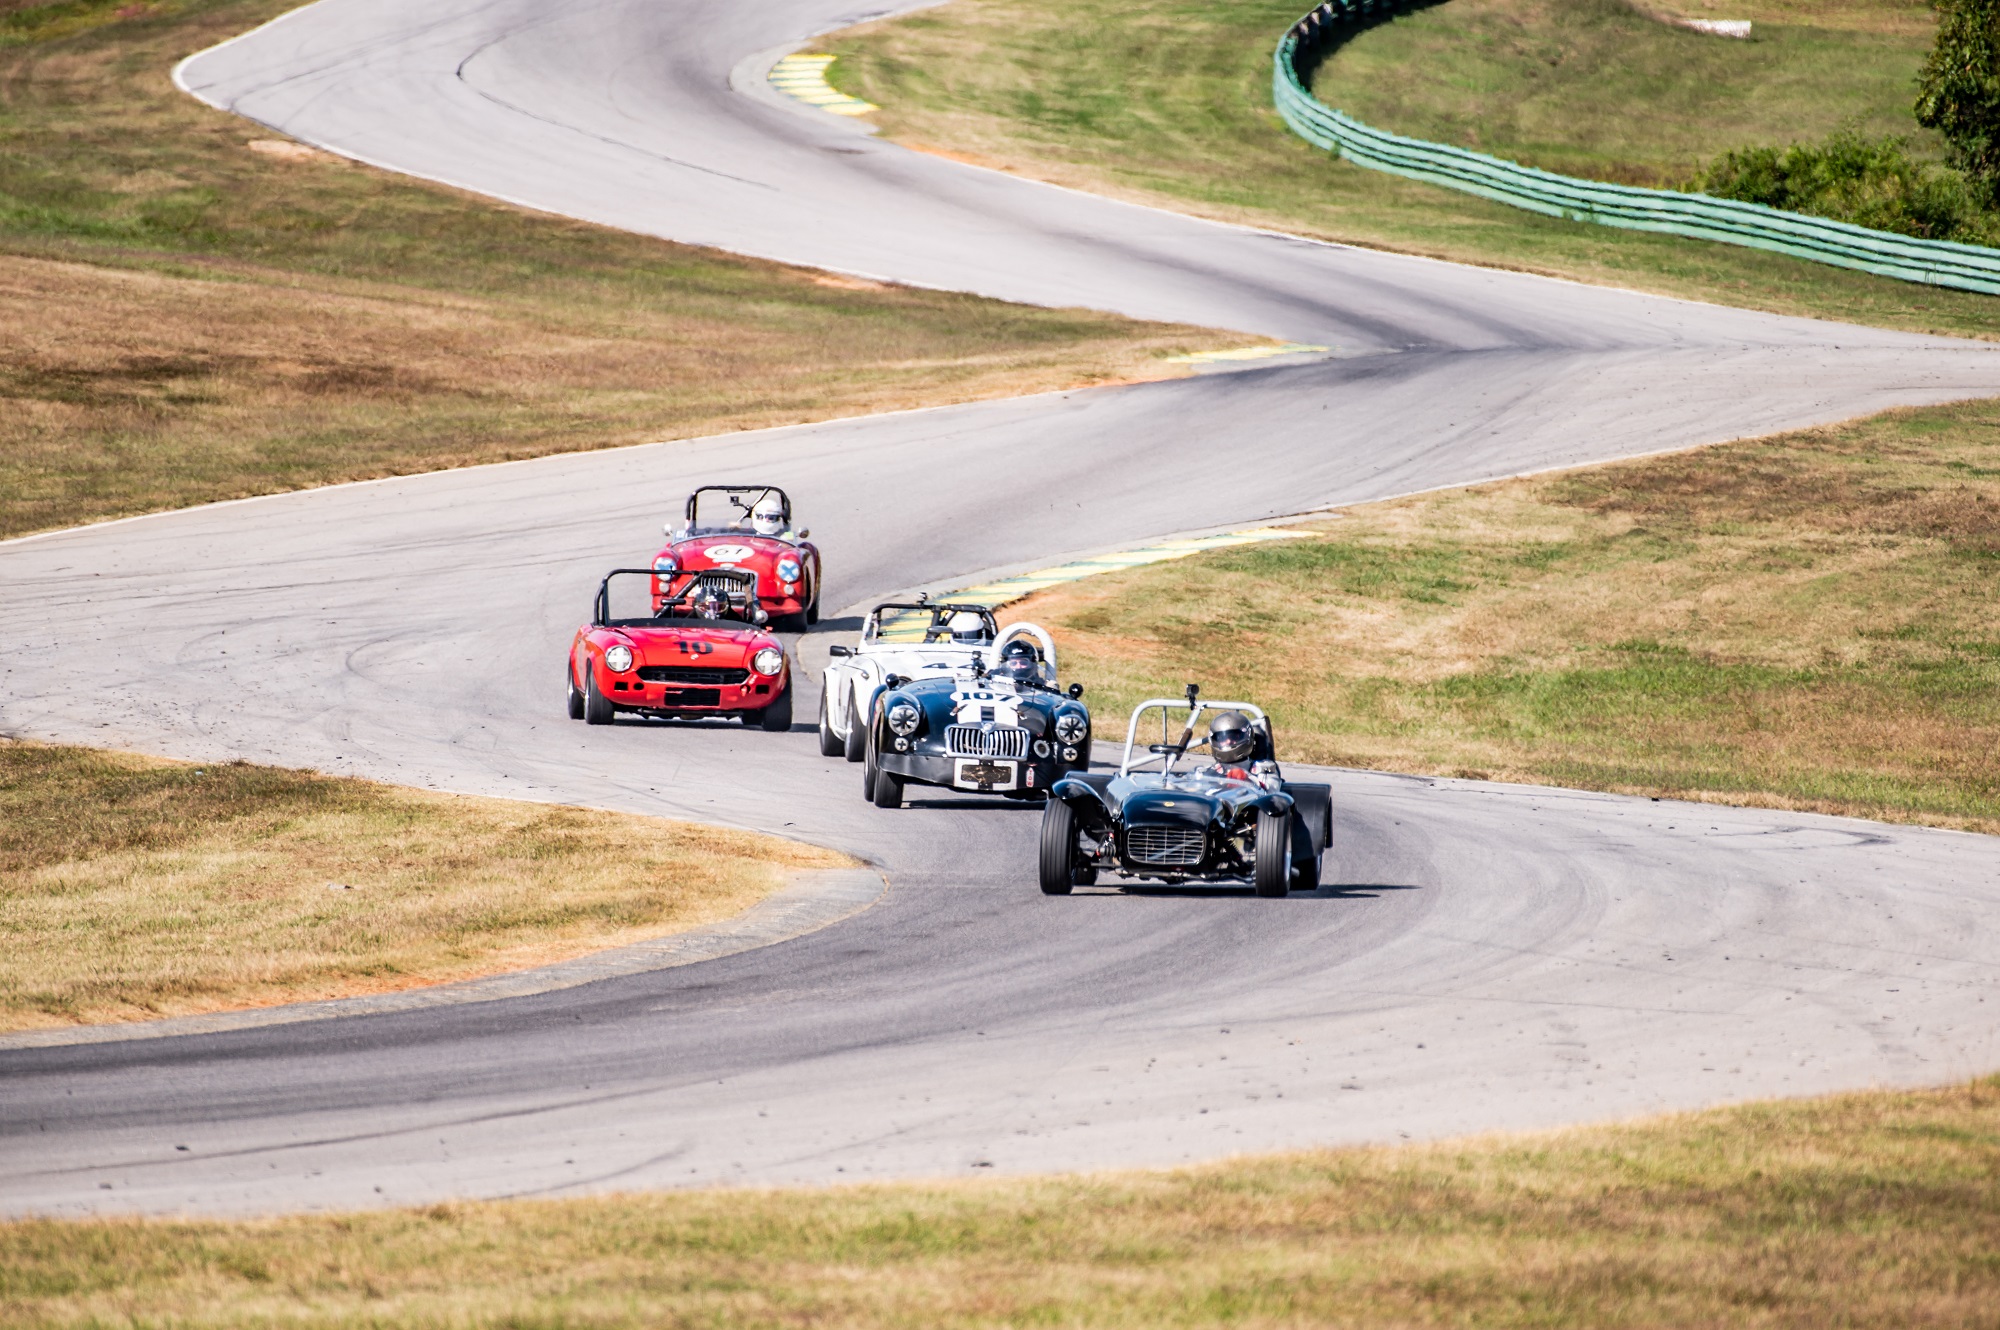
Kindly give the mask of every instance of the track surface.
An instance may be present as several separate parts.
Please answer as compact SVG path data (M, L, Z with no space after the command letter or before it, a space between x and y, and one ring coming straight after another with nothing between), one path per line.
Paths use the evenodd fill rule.
M1241 329L1340 349L1312 364L468 470L219 506L0 546L0 729L206 758L234 755L485 793L558 799L775 829L866 854L892 877L884 903L822 933L730 959L511 1002L184 1039L0 1054L0 1205L11 1211L194 1210L230 1212L729 1181L780 1182L1177 1162L1254 1149L1558 1123L1774 1093L1945 1079L2000 1063L2000 845L1976 836L1540 790L1338 772L1333 887L1283 903L1224 892L1038 897L1032 883L1033 812L969 801L882 812L861 804L856 769L816 757L810 736L630 724L594 731L561 719L561 655L599 568L647 553L678 495L697 480L774 477L791 488L827 554L836 602L1314 506L1843 418L1885 406L2000 392L2000 359L1988 347L1760 315L1319 245L1153 213L905 153L771 95L761 72L782 51L849 15L810 0L554 4L327 0L184 67L199 95L307 140L404 170L623 227L889 278ZM801 644L812 663L846 619Z

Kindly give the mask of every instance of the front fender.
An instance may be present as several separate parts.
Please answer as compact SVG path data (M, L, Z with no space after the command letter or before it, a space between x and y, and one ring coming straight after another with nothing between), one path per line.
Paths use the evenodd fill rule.
M1271 791L1239 806L1275 816L1281 816L1291 813L1294 807L1294 800L1290 795L1282 791Z
M1114 827L1114 813L1107 794L1109 773L1094 779L1084 775L1073 773L1058 780L1050 789L1049 795L1067 804L1073 809L1084 828L1096 835L1109 833Z

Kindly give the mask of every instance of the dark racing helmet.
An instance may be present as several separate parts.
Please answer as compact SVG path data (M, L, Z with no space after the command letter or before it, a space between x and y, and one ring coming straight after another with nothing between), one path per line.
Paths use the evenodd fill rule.
M705 587L698 590L692 601L692 607L696 616L705 619L719 619L727 612L728 604L726 597L719 591L712 587Z
M1249 719L1240 712L1229 711L1216 716L1210 723L1208 739L1210 754L1218 764L1235 765L1249 761L1255 750L1255 738Z
M993 673L999 676L1021 681L1034 680L1039 677L1038 655L1034 646L1025 640L1017 638L1009 641L1003 648Z

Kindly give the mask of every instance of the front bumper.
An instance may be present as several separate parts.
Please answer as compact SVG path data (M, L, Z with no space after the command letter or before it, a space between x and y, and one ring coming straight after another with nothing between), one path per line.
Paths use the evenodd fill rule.
M1001 760L952 756L941 752L878 753L878 768L907 780L972 793L1042 792L1076 767L1056 757Z
M755 678L750 682L738 685L707 686L650 682L631 677L614 678L604 694L615 710L649 712L670 715L691 715L729 713L748 710L762 710L770 705L789 688L789 671L772 679Z

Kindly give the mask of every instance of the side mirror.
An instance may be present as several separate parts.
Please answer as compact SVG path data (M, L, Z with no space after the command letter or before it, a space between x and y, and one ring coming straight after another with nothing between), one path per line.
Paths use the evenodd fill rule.
M798 539L803 541L810 538L811 532L809 528L802 528L798 533Z
M885 676L884 683L884 688L890 690L899 689L909 682L907 678L893 674Z
M663 534L670 540L675 538L675 525L670 521L663 523Z
M1067 690L1067 695L1073 700L1080 699L1084 692L1084 686L1080 683L1072 683Z
M851 657L854 651L849 647L842 645L833 645L828 648L828 653L830 657Z

